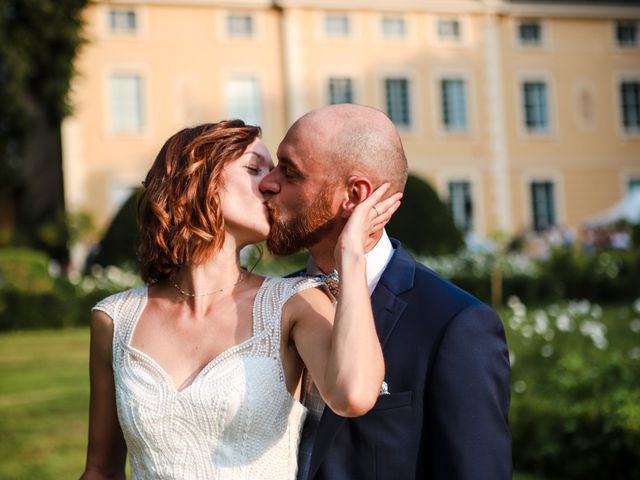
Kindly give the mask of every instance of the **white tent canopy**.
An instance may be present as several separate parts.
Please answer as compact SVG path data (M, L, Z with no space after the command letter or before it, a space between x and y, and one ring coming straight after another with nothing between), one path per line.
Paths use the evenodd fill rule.
M627 194L623 199L613 206L605 211L593 217L585 222L586 226L592 228L603 227L614 224L620 221L626 221L633 224L640 223L640 190L636 189Z

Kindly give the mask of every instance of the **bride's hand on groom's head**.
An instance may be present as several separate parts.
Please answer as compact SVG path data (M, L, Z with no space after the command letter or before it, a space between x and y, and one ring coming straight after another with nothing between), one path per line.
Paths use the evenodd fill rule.
M399 206L402 193L398 192L384 198L391 184L387 182L377 188L364 200L354 208L338 240L335 252L337 261L343 253L349 253L363 256L377 239L377 233L383 229Z

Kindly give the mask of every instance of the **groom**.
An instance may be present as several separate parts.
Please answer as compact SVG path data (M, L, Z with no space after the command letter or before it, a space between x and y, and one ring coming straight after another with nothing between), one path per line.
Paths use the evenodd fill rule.
M436 275L433 271L416 262L402 246L383 231L372 237L367 249L367 277L376 324L385 359L386 374L378 401L370 412L359 418L342 418L333 413L310 388L305 402L310 410L300 449L299 479L320 480L415 479L476 479L499 480L511 478L511 442L508 423L510 365L502 324L495 312L475 298ZM390 193L403 190L407 175L407 164L400 138L392 122L378 110L356 105L334 105L309 112L293 124L278 148L278 165L260 182L273 221L268 246L275 254L286 255L306 247L312 255L307 270L310 274L331 272L335 267L333 255L336 241L353 208L383 182L391 181Z

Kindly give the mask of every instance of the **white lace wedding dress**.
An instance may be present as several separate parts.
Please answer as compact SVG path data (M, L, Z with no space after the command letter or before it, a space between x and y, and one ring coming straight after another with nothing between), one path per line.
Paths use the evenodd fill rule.
M147 286L129 290L106 298L94 307L110 316L114 321L113 362L118 417L128 448L132 478L137 479L241 480L294 479L297 471L297 450L306 409L287 392L279 353L282 306L291 295L303 289L319 285L312 279L267 277L258 291L253 308L253 335L247 340L224 351L203 368L190 385L177 391L172 380L151 357L131 346L132 335L147 300Z

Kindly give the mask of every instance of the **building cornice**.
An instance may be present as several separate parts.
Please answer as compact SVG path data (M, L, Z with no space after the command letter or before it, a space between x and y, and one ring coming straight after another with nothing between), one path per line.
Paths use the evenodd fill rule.
M208 7L237 8L270 8L274 6L274 2L271 0L186 0L91 0L92 4L115 5L154 5L171 6Z
M376 0L374 4L371 0L274 0L273 4L283 8L310 8L322 10L358 10L408 12L459 13L468 13L472 14L491 13L509 16L552 17L605 18L623 18L640 16L640 4L626 4L613 5L595 4L588 2L579 3L545 2L511 2L504 0Z
M505 14L516 16L558 18L558 17L603 19L608 18L627 18L640 17L640 6L634 5L597 5L585 3L580 5L576 4L548 3L541 3L531 2L529 3L503 3L501 11Z
M349 11L359 10L368 11L417 12L475 14L495 14L520 17L540 17L553 18L557 17L576 18L640 18L640 6L632 4L605 5L586 2L580 3L540 2L512 2L501 0L378 0L374 3L369 0L91 0L95 4L126 5L203 6L229 8L255 8L266 9L270 8L287 9L299 8L320 10Z
M370 0L274 0L273 3L282 8L310 8L324 10L355 10L378 11L411 12L419 12L480 13L486 11L485 0L377 0L373 2Z

